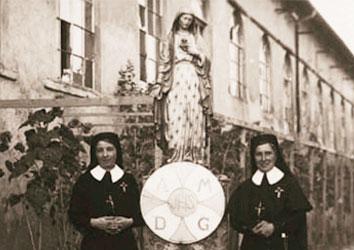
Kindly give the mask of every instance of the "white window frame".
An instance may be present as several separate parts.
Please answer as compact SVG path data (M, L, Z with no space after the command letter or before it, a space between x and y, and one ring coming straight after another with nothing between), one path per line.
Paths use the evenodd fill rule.
M268 39L267 35L263 35L259 55L259 84L260 104L261 110L266 113L270 113L271 111L271 55L269 39Z
M237 98L241 100L246 100L246 86L244 80L244 74L245 70L244 69L245 65L244 60L245 56L245 52L243 44L244 43L243 34L243 26L241 17L239 13L235 12L232 18L230 31L229 44L229 70L230 74L229 85L229 91L230 95Z
M315 116L317 119L318 120L314 123L315 125L316 133L318 141L321 145L323 144L324 128L324 114L323 99L322 88L322 84L321 80L318 80L316 88L316 96L317 101L316 110L317 114L315 114Z
M333 148L335 147L335 102L334 91L332 90L331 89L329 101L328 120L328 125L329 143L330 147Z
M341 140L341 149L342 147L343 151L346 151L348 147L346 137L347 139L347 135L346 118L346 107L344 98L342 98L341 101L340 105L341 107L341 116L340 120L341 124L341 130L340 128L341 134L340 132Z
M139 27L140 37L139 51L140 59L140 81L144 84L149 84L154 83L158 69L159 55L161 43L162 34L162 15L163 11L162 0L139 0L139 21L140 29Z
M309 96L310 82L307 68L305 67L303 68L302 77L301 96L302 105L301 106L301 115L300 119L302 119L302 128L307 127L306 131L302 130L304 132L309 132L308 129L310 128L311 124L311 108Z
M95 90L95 49L94 0L58 0L58 26L59 34L58 49L60 65L60 78L62 82L76 87L91 90ZM69 34L65 44L63 36L64 32L63 28L66 24L67 29L65 29ZM86 20L87 7L90 11L89 19ZM87 38L91 36L90 40Z
M291 58L289 53L287 52L284 59L284 77L283 81L285 93L283 96L284 99L283 104L283 116L284 122L286 122L290 130L291 130L292 119L293 115L292 108L292 92L293 76L293 72Z

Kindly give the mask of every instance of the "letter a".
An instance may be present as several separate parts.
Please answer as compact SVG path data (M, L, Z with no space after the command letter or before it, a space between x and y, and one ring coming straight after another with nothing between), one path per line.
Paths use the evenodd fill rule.
M165 192L169 192L168 186L167 185L164 180L164 179L161 178L160 182L159 183L156 188L157 190Z

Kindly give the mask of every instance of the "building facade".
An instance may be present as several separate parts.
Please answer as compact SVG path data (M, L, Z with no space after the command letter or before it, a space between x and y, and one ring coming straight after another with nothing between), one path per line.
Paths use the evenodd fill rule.
M166 39L177 11L184 7L191 8L196 14L199 31L207 43L212 64L211 70L214 129L210 129L210 167L229 177L231 183L237 183L247 176L247 145L249 136L261 132L271 132L279 135L288 162L314 207L309 217L309 243L312 249L326 249L339 244L345 245L352 243L354 212L354 56L308 1L264 0L42 0L34 1L0 0L0 131L10 130L15 138L21 139L21 132L17 129L31 111L41 108L60 106L64 108L64 122L74 117L93 124L93 131L112 130L121 133L126 124L121 118L122 110L117 107L122 104L152 104L152 98L145 94L150 84L154 84L158 67L160 46ZM15 229L23 223L21 209L16 207L12 213L0 213L0 219L6 226L0 233L10 240L0 240L0 249L22 249L29 244L29 240L14 240L27 234L26 230ZM116 95L119 81L128 75L140 91L139 97L124 97ZM7 178L0 178L0 197L4 198L14 190L22 190L14 183L8 184ZM217 160L221 152L230 151L221 166ZM3 152L0 156L1 168L8 157L15 157ZM235 244L237 236L230 233L230 247ZM154 124L149 121L139 125L150 127ZM229 137L235 140L226 145L218 142L228 142ZM158 165L159 151L154 162ZM146 110L144 114L152 114L152 110ZM143 166L136 163L136 170ZM5 177L9 173L4 167Z

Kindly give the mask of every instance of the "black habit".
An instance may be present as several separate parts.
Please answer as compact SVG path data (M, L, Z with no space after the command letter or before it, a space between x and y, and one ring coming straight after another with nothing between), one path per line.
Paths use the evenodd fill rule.
M104 183L105 179L99 181L93 177L89 171L80 176L73 189L69 213L69 217L75 228L83 234L83 240L81 246L81 250L137 250L137 244L130 226L118 234L114 235L109 234L102 230L90 226L90 219L105 216L125 216L133 219L133 226L143 225L143 220L141 214L139 200L139 189L133 175L125 172L121 178L114 183L110 183L109 187Z
M265 174L260 185L256 185L250 178L239 185L237 189L232 194L228 206L228 212L230 216L230 222L232 227L239 232L244 234L241 250L284 250L284 241L287 241L288 250L307 250L306 212L312 209L312 208L303 193L295 177L291 173L286 173L282 179L272 185L269 184ZM273 224L275 229L273 234L267 238L265 236L257 235L252 232L252 228L262 219ZM283 237L285 232L287 236L286 240Z

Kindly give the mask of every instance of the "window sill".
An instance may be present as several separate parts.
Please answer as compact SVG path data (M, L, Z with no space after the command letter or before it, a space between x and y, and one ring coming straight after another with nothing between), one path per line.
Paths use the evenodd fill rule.
M5 67L0 61L0 77L13 81L16 81L18 78L18 72L7 68L5 68Z
M102 95L101 94L93 90L87 88L76 86L70 85L72 84L65 83L60 80L54 81L56 80L45 79L44 84L45 88L55 91L67 94L78 97L89 98L99 97Z

